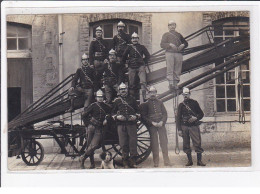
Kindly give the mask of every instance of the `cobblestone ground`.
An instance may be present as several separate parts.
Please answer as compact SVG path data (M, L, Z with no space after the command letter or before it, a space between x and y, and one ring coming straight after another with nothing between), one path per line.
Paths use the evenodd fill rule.
M193 152L193 157L194 165L190 168L202 168L225 167L247 167L251 166L251 150L248 148L242 148L240 149L216 150L206 150L203 154L203 161L208 165L205 167L197 167L196 162L196 156ZM43 161L37 166L28 166L23 162L21 158L12 157L8 158L8 167L10 171L16 171L39 170L73 170L80 169L78 158L73 159L70 157L65 157L64 154L52 153L54 154L45 154ZM173 165L171 168L184 168L185 163L187 162L186 155L182 152L177 156L174 151L170 150L169 154L171 161ZM141 169L149 168L153 168L152 153L145 161L137 167ZM99 167L100 165L100 160L97 153L95 156L96 166ZM160 155L160 161L159 168L164 168L162 157ZM89 163L89 160L87 160L84 166L88 167ZM95 170L100 170L99 168Z

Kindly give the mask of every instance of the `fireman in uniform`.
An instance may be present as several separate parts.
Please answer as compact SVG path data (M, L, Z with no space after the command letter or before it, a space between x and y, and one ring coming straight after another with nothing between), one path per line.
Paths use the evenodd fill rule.
M69 89L68 93L71 99L71 106L68 112L72 112L74 109L74 97L79 95L82 93L84 94L85 100L84 107L86 108L90 104L93 97L94 90L96 86L96 81L94 76L95 72L93 67L90 66L88 56L84 53L82 56L81 60L82 66L79 68L77 70L74 76L71 84L71 88Z
M190 98L190 90L187 88L183 88L183 93L184 101L178 105L178 111L176 121L178 129L179 136L183 137L183 151L187 154L188 162L185 166L192 166L193 164L190 145L190 139L192 139L192 142L194 147L197 154L197 165L200 166L205 166L205 165L202 161L202 154L204 151L201 146L201 137L199 125L200 124L200 120L203 118L204 114L199 105L197 101Z
M138 87L136 84L135 79L137 73L138 75L140 80L141 88L142 95L144 96L146 91L146 72L145 67L148 63L148 61L150 57L150 55L147 49L142 45L138 43L139 39L139 37L137 33L133 33L131 37L132 44L128 45L122 57L122 64L125 64L127 59L129 60L128 68L129 84L129 91L131 95L135 96L135 91Z
M153 86L149 88L148 97L150 98L145 102L141 104L140 105L140 111L142 119L146 125L149 129L151 134L151 144L153 156L154 167L158 167L159 165L159 147L158 136L159 134L160 145L162 152L165 167L166 166L171 166L171 165L168 154L168 141L167 134L165 126L165 124L167 120L167 112L164 105L162 101L160 101L157 97L157 92L156 88Z
M112 101L117 94L118 87L121 82L122 82L123 78L123 69L120 63L120 62L117 61L116 54L115 50L111 49L109 52L109 61L106 62L104 66L104 78L105 94L106 100L109 105L110 103L111 105Z
M90 160L91 164L90 168L95 168L94 157L94 151L100 147L102 139L103 129L104 127L107 123L107 118L111 112L111 108L108 104L104 103L104 99L103 92L99 89L96 93L96 100L97 102L92 103L84 112L82 117L86 128L87 148L85 154L80 157L81 168L84 168L84 163L87 158L90 157Z
M121 62L122 58L122 56L127 47L128 44L131 44L131 39L130 35L124 32L125 26L125 24L121 21L117 24L117 28L118 34L113 37L113 48L116 52L117 56L117 60Z
M135 168L136 166L136 156L138 155L137 150L137 120L140 115L138 115L138 106L136 101L132 96L128 95L128 90L127 86L123 83L121 83L118 88L119 92L119 97L115 99L113 103L112 116L115 121L116 119L117 125L117 130L119 138L119 144L122 150L122 159L123 165L126 169L129 165L130 168ZM130 158L129 155L129 151L130 153Z
M188 47L188 42L184 39L182 35L176 31L175 32L176 24L174 21L170 21L169 20L168 25L169 32L164 33L160 44L161 48L166 49L165 55L166 59L167 73L167 79L169 82L169 89L173 89L174 92L178 89L177 85L179 82L182 69L182 65L183 59L182 52L184 48Z
M101 81L104 71L104 62L105 58L107 61L108 57L108 44L104 40L102 37L103 31L101 27L100 26L96 28L96 34L95 32L96 37L95 40L92 41L90 45L89 52L89 57L90 65L93 65L95 69L96 73L96 78L99 82L98 83L98 88L101 88L102 84Z

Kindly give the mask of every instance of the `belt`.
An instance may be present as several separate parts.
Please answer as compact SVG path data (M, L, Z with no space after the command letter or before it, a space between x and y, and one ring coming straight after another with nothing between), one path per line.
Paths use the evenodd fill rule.
M95 57L99 57L104 56L104 53L102 52L95 52Z

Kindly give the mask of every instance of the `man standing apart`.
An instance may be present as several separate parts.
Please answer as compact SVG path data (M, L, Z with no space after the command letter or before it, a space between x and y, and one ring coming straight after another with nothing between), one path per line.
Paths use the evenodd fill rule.
M183 57L181 52L182 52L184 48L188 47L188 42L184 39L182 35L176 31L175 32L176 24L174 21L169 21L168 26L169 32L167 32L162 36L161 45L160 43L161 48L166 49L165 55L166 59L167 73L167 79L169 82L169 89L174 90L178 90L177 85L180 80L181 70L182 72L182 67Z
M98 83L98 88L101 88L102 84L101 81L104 71L104 60L108 58L108 46L107 44L102 37L103 31L101 27L100 26L96 28L96 34L95 32L96 37L97 38L90 43L89 54L90 65L93 65L95 69L96 74L96 78L99 82Z
M150 55L147 49L142 45L138 43L139 39L139 37L137 33L133 33L131 37L132 44L128 45L123 55L121 64L123 65L125 64L127 59L129 60L128 74L129 78L129 91L132 96L135 96L135 90L139 87L136 85L135 78L136 74L138 74L140 80L141 88L141 92L144 97L146 90L146 72L145 67L148 63L148 61L150 57Z
M138 108L136 100L132 97L133 96L128 95L128 91L127 86L123 83L122 82L119 86L119 97L115 99L113 103L112 116L117 123L117 130L119 138L119 144L122 150L122 159L123 165L126 169L129 165L130 168L135 168L136 166L136 156L138 155L137 150L137 124ZM129 155L129 151L130 153L130 158Z
M111 49L109 52L109 60L104 66L104 80L105 92L106 100L108 104L111 104L115 96L116 96L119 84L123 81L123 69L120 63L120 62L117 61L116 54L115 50Z
M202 161L202 154L204 151L201 146L201 137L199 125L200 124L200 120L203 118L204 114L199 105L198 102L190 98L190 90L187 88L183 88L183 94L184 100L183 102L179 104L178 108L177 119L176 119L178 130L179 136L183 137L183 151L187 154L188 162L185 166L192 166L193 164L190 145L190 139L191 137L192 141L194 147L197 154L197 165L200 166L205 166L205 165Z
M68 112L72 112L74 109L74 97L76 94L76 96L80 94L78 93L83 93L84 95L85 100L84 104L84 108L88 107L91 102L93 95L94 90L96 86L96 83L94 75L95 73L94 68L92 68L89 64L89 60L88 56L84 53L82 56L81 60L82 66L79 68L77 70L73 78L71 85L71 87L68 92L70 97L71 97L71 106Z
M122 58L122 56L127 47L128 44L131 44L131 39L130 35L124 32L125 26L125 24L121 21L117 24L117 28L118 34L113 37L113 48L116 52L117 56L117 60L121 62Z
M148 95L149 99L144 103L143 102L140 106L140 110L141 116L143 120L147 127L149 127L151 134L151 140L153 157L154 167L158 167L159 165L159 150L158 133L159 135L160 145L161 147L165 166L171 166L171 165L168 154L168 141L167 134L165 126L165 124L167 120L167 112L164 105L162 101L160 101L157 97L157 92L156 88L152 86L152 87L149 88L149 92Z
M84 163L87 158L90 157L90 160L91 164L90 169L95 168L94 157L94 151L99 148L101 144L103 128L107 123L106 117L111 113L111 109L110 106L103 102L104 100L103 92L99 89L96 94L96 98L97 102L92 103L87 109L82 116L83 118L84 123L86 127L87 144L87 148L84 155L80 157L80 162L81 166L84 170Z

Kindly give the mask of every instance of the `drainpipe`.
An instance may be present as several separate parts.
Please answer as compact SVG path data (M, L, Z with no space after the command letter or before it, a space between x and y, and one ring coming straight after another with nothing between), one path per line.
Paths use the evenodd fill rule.
M59 84L63 79L63 35L65 32L64 33L62 28L63 24L62 21L62 16L60 13L58 16L58 25L59 41ZM63 90L64 89L60 90L60 93L64 92L63 91Z

